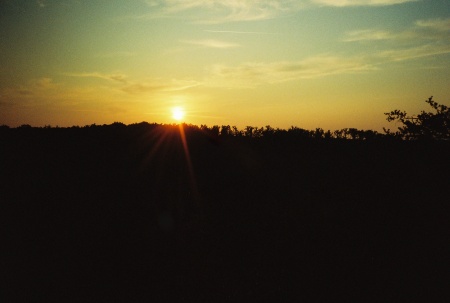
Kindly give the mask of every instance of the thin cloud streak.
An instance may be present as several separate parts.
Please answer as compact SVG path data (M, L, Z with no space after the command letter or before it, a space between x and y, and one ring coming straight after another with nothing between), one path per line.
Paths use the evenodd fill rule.
M417 26L424 28L440 31L450 31L450 18L446 19L434 19L422 20L418 20L416 23Z
M89 72L87 73L66 73L65 75L67 76L85 78L96 78L120 83L125 85L121 87L120 86L119 90L130 94L137 94L157 92L168 91L179 91L188 89L202 84L198 82L191 80L184 80L174 79L170 80L160 79L150 79L136 82L128 80L128 76L121 74L105 74L97 72Z
M261 85L268 84L273 84L295 80L319 78L333 75L363 73L380 70L381 66L389 63L416 59L420 58L450 54L450 45L435 43L418 46L406 48L386 50L355 57L344 57L325 55L321 55L312 57L299 61L263 62L248 62L238 66L216 65L212 66L209 71L210 73L208 79L205 83L205 86L235 88L254 88Z
M422 40L448 41L450 37L447 32L450 31L450 19L429 19L427 20L419 20L408 30L397 32L375 29L370 29L351 31L346 33L342 41L347 42L379 41L382 40L394 40L398 41L403 40L409 40L415 42Z
M161 79L150 79L150 80L138 82L139 83L131 83L126 86L121 88L120 90L129 94L145 94L159 92L166 92L181 91L189 89L201 85L201 83L197 81L191 80L183 80L173 79L168 81Z
M301 79L307 79L316 78L339 74L350 73L359 73L377 69L373 66L365 62L360 58L345 58L325 55L321 55L305 59L306 60L290 62L286 61L269 63L265 62L258 63L254 62L245 63L236 67L231 67L224 65L216 65L211 68L209 80L205 85L224 87L254 87L264 84L271 84Z
M205 19L201 19L197 16L190 16L191 22L202 24L216 24L229 22L248 21L265 20L274 18L282 14L293 12L305 6L305 1L283 0L263 0L259 1L251 0L157 0L153 1L146 1L152 12L137 18L147 18L152 19L156 18L179 17L184 13L188 11L192 12L194 10L207 11L209 17Z
M312 2L320 5L340 7L355 6L385 6L401 4L411 2L416 2L419 0L312 0Z
M450 53L450 45L426 44L428 45L424 45L416 47L412 47L407 49L393 50L383 51L378 54L378 57L385 58L391 61L399 61L410 60L419 58L439 55L448 54Z
M266 35L278 35L279 33L262 32L248 31L236 31L218 30L204 30L205 32L214 33L222 33L239 34L249 34Z
M9 87L3 88L0 92L0 100L4 98L2 104L13 104L12 100L20 99L22 101L28 101L33 100L36 96L44 94L47 95L51 95L57 91L61 86L59 83L55 83L52 78L46 77L35 79L28 81L25 85L21 85L14 87Z
M127 83L127 78L125 75L121 74L104 74L97 72L91 72L87 73L65 73L64 75L72 77L89 78L96 78L100 79L107 80L115 81L123 83Z
M421 0L149 0L145 1L152 12L136 17L140 19L144 18L151 19L160 18L179 17L188 18L192 23L207 24L216 24L243 21L254 21L271 19L298 11L307 7L316 6L330 6L337 7L360 6L386 6L402 4L410 2L415 2ZM199 16L185 15L186 12L195 12L208 12L208 16L205 20L204 15Z
M101 58L113 58L128 57L132 57L137 55L137 54L133 52L123 51L117 51L115 52L110 52L100 53L96 55L96 57Z
M239 44L226 42L224 41L214 40L210 39L212 40L191 40L183 41L181 42L186 43L188 44L202 46L202 47L215 48L223 49L240 47L240 45Z
M346 33L346 37L341 41L347 42L366 41L388 40L397 39L399 35L396 35L388 31L378 30L356 30L358 31L353 31Z
M383 30L368 29L366 30L360 30L348 32L345 34L345 38L342 39L343 42L359 42L382 41L386 41L390 40L391 41L395 40L396 42L401 41L406 41L419 38L421 37L417 31L409 30L401 32L395 32ZM423 36L425 38L430 38L430 36Z

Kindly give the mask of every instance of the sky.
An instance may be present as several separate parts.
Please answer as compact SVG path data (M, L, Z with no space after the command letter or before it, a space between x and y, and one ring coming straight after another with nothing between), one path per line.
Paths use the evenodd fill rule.
M424 101L431 96L439 103L450 105L450 6L447 0L131 0L0 0L0 123L15 127L23 124L61 126L121 123L176 123L172 111L181 122L198 125L272 126L282 128L295 126L307 129L323 128L332 130L350 127L382 131L382 127L396 129L397 125L386 122L384 113L398 108L413 114L430 109Z

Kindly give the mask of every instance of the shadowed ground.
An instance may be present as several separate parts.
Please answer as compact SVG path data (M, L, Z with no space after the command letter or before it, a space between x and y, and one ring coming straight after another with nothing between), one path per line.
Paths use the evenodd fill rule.
M443 264L450 254L448 247L449 232L449 144L444 142L407 142L387 140L303 140L288 137L272 138L217 137L198 130L185 129L191 167L187 161L178 126L142 125L63 129L9 129L1 132L1 198L2 246L1 272L5 293L19 301L96 302L100 299L130 302L156 301L193 302L318 300L343 299L349 302L433 301L446 291L441 282L448 281L448 268Z

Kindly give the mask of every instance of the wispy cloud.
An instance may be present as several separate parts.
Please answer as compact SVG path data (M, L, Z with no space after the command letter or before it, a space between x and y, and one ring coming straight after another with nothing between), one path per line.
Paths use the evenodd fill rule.
M47 90L57 88L58 86L59 85L55 83L52 78L47 77L43 77L36 80L31 81L31 86L37 89Z
M199 16L192 16L191 22L200 23L215 24L219 23L241 21L250 21L270 19L285 13L291 12L305 6L304 1L286 0L150 0L146 2L151 9L150 13L139 17L144 18L157 18L175 16L179 16L188 11L198 10L202 12L208 11L208 17L204 18L205 14L199 19Z
M167 86L159 83L155 83L150 82L146 83L133 83L120 88L121 91L131 94L135 94L150 93L160 91L167 89Z
M114 52L110 52L100 53L96 55L96 57L103 58L108 58L125 57L131 57L136 56L136 53L127 51L118 51Z
M390 61L399 61L410 60L419 58L439 55L448 54L450 53L450 45L429 44L403 49L391 50L383 51L378 54L379 57L384 58Z
M369 41L377 42L380 40L390 40L388 44L384 44L385 49L371 54L366 54L366 58L377 66L392 62L411 60L420 58L444 55L450 53L450 37L447 32L450 28L450 19L430 19L417 21L409 29L399 32L379 30L364 30L348 32L343 40L346 42L352 42L356 41L361 42Z
M437 41L450 40L449 30L450 32L450 18L448 19L438 19L418 20L406 30L396 32L391 30L371 29L358 30L347 32L342 40L345 42L355 42L387 40L396 40L396 42L402 40L410 40L417 44L425 40L435 40Z
M76 77L85 78L95 78L120 82L123 83L127 83L127 76L118 73L114 74L105 74L97 72L88 72L84 73L65 73L66 76Z
M416 32L412 31L395 32L384 30L368 29L366 30L359 30L347 32L342 40L342 41L347 42L357 42L370 41L391 40L405 40L418 37Z
M0 87L0 121L11 126L27 123L33 125L55 124L64 125L77 125L109 120L112 115L120 115L113 119L130 119L129 115L141 116L143 108L156 96L166 98L175 92L187 90L192 87L200 85L198 81L174 79L146 79L139 81L116 82L111 82L107 85L90 84L73 82L56 82L48 77L31 80L21 84ZM100 73L84 73L83 77L96 76ZM120 116L126 112L128 116ZM79 112L84 112L80 117Z
M45 0L37 0L36 2L39 7L43 8L47 6L47 4Z
M222 41L218 40L214 40L210 39L211 40L191 40L181 41L188 44L196 45L204 47L213 48L218 48L223 49L240 47L240 45L239 44Z
M358 73L376 69L375 67L367 63L361 58L346 58L334 56L322 55L308 58L301 61L291 61L273 62L247 63L234 67L223 65L216 65L211 68L208 85L214 86L237 87L254 87L266 83L276 83L299 79L317 78L332 75L348 73Z
M58 88L59 84L55 83L52 78L46 77L41 77L43 78L34 79L29 81L26 85L22 85L18 87L10 89L10 91L13 91L19 95L26 96L32 96L38 93L46 92L47 93Z
M329 6L343 7L352 6L386 6L400 4L410 2L415 2L419 0L312 0L312 2L317 4Z
M191 80L184 80L174 79L170 80L160 79L150 79L142 81L131 83L121 88L122 91L131 94L143 94L159 92L163 92L180 91L184 90L201 85L201 83L197 81Z
M112 81L122 85L118 87L118 90L128 93L132 94L149 93L153 92L170 91L174 91L183 90L200 85L200 83L196 81L191 80L167 79L151 79L136 81L129 80L127 76L123 74L117 73L107 74L96 72L87 72L85 73L66 73L65 75L70 77L91 78L104 79L102 80Z
M18 85L7 87L0 89L0 97L1 105L12 106L27 106L31 104L35 104L42 96L48 96L47 101L44 99L44 103L53 98L57 95L62 88L62 84L54 82L53 78L45 77L39 78L30 80L25 83Z
M353 31L346 33L346 37L342 40L346 42L363 41L382 40L391 39L392 39L396 36L391 33L387 31L379 30L355 30L357 31Z
M418 20L415 24L419 27L429 29L440 31L450 31L450 18L446 19L438 19Z
M397 39L400 37L407 41L402 46L396 45L389 49L371 52L367 52L361 56L347 57L343 56L321 55L310 57L303 60L297 61L263 62L248 62L237 66L219 65L215 65L210 68L208 77L204 84L209 86L235 88L251 88L266 84L271 84L295 80L317 78L333 75L368 72L381 69L383 65L394 62L410 60L427 57L444 55L450 53L450 44L442 40L437 40L431 44L429 40L422 40L423 44L413 44L409 42L408 38L414 38L409 31L398 33L394 33L382 31L368 30L355 32L347 36L347 41L379 40L384 39Z
M265 32L249 31L237 31L219 30L204 30L204 32L215 33L235 34L239 34L250 35L254 34L259 35L277 35L278 33Z
M139 16L136 18L165 18L172 17L183 18L193 23L210 24L214 24L243 21L254 21L272 19L284 15L293 13L307 7L314 6L333 6L337 7L358 6L386 6L418 1L421 0L147 0L146 2L149 8L150 12Z
M116 90L106 86L81 86L69 84L61 82L55 82L52 78L44 77L45 78L34 79L21 84L0 88L0 120L11 126L16 126L26 123L36 126L48 124L69 126L72 125L81 125L99 121L99 120L107 122L108 116L123 113L131 109L132 110L137 98L130 98L125 108L123 107L122 96L118 95ZM84 112L81 116L76 112Z

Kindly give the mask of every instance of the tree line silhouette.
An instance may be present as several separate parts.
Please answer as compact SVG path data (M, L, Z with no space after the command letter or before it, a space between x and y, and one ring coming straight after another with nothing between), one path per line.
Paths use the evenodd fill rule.
M220 126L216 125L209 127L205 125L198 126L190 124L182 124L190 132L201 131L213 137L235 137L258 138L288 137L306 139L338 139L367 140L393 138L407 140L446 140L450 139L450 109L446 106L433 101L432 96L425 101L431 106L435 112L427 112L423 111L416 116L408 116L406 111L394 110L385 114L389 122L399 122L403 125L399 127L397 131L393 132L389 129L383 128L384 133L380 133L372 130L361 130L354 128L345 128L333 131L320 128L313 130L308 130L294 126L287 129L274 128L269 125L263 127L247 126L243 129L239 129L235 126L225 125ZM99 125L93 124L82 127L73 125L70 129L108 127L112 129L122 129L127 126L120 122L115 122L110 125ZM143 122L129 125L129 128L165 126L161 124ZM18 127L18 129L29 129L33 128L30 124L24 124ZM8 125L1 125L0 129L4 130L9 129ZM52 128L49 124L41 128L46 129ZM173 125L167 125L167 127L173 127Z
M270 128L220 126L168 125L145 123L78 126L70 127L0 127L0 164L1 280L4 292L18 301L68 302L109 301L144 302L305 301L329 301L341 298L356 302L431 301L441 299L448 289L442 283L450 272L447 267L450 205L448 201L450 143L448 139L448 108L437 104L430 97L429 103L436 112L422 113L413 119L399 110L387 113L388 119L402 124L398 131L381 134L353 129L331 132L320 130L310 131L295 127L286 130Z

